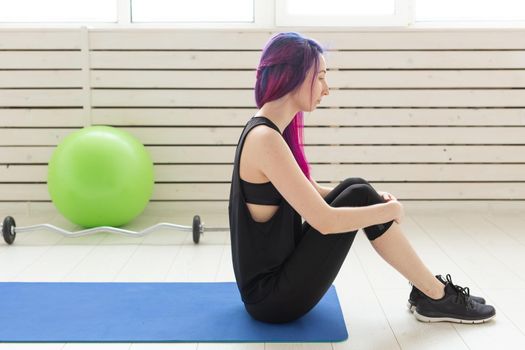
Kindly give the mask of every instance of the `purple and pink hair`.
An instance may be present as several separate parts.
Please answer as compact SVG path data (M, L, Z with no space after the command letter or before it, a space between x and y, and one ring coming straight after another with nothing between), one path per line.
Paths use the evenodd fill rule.
M271 38L264 48L257 71L255 90L256 107L260 108L266 103L278 99L300 87L305 80L310 69L315 66L312 87L318 73L320 56L325 50L315 41L295 32L286 32L277 34ZM283 132L283 136L305 176L310 179L310 167L304 152L304 119L303 112L299 111Z

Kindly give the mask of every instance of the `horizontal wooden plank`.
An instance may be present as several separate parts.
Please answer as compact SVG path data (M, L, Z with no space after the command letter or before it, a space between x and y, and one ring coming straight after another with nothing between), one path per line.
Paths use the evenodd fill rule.
M21 90L15 89L14 90L4 89L0 95L0 107L82 107L84 97L81 89L19 89Z
M499 89L471 90L331 90L330 96L326 96L320 106L329 107L483 107L525 107L525 90ZM254 108L254 99L252 90L131 90L100 90L94 89L92 93L92 106L97 107L233 107L249 107Z
M247 50L261 49L266 41L271 37L272 31L257 31L221 30L184 30L178 29L170 30L163 29L133 30L91 29L89 33L89 46L91 50L124 49L146 49L195 50L204 49L208 50L212 49L221 50L236 50L240 49Z
M3 69L82 69L83 55L81 51L4 51L0 57L0 66Z
M328 51L325 56L328 68L347 69L424 69L426 70L437 69L518 69L525 68L525 51L500 51L496 50L484 51L477 51L473 50L465 51L460 50L446 51L404 51Z
M505 71L493 70L419 70L415 71L333 71L327 73L326 78L330 87L337 88L387 88L391 89L400 88L474 88L510 88L525 87L525 70L509 70Z
M460 49L525 49L524 29L506 29L502 28L492 29L418 29L410 28L395 30L388 28L382 28L377 30L370 30L343 32L305 32L304 34L315 39L328 49L347 50L358 50L369 49L408 50L412 49L425 50L437 49L441 50Z
M416 49L525 49L525 30L500 28L492 29L404 29L378 28L367 30L327 31L304 31L303 34L317 40L328 49L334 50L401 49L405 50ZM216 30L146 29L135 28L125 29L105 29L89 28L89 46L92 50L127 49L214 50L260 50L272 35L278 31L266 30L246 30L230 29ZM81 28L47 29L30 29L2 28L0 32L0 49L80 49L80 40Z
M500 89L486 90L374 90L332 90L330 96L326 96L320 106L325 107L462 107L473 107L477 108L490 107L525 107L525 90ZM138 90L92 90L92 106L97 107L235 107L254 108L253 90ZM83 100L82 90L78 89L5 89L0 96L0 107L65 107L82 106Z
M347 145L370 144L404 145L409 144L444 144L448 145L459 144L518 144L523 145L525 141L523 127L384 127L361 127L357 128L347 127L332 128L312 127L305 130L305 145L328 145L343 144ZM236 145L242 130L238 128L224 127L210 127L194 128L190 127L170 128L145 127L139 128L124 127L120 129L128 132L136 137L145 145ZM0 130L0 144L5 146L56 145L66 136L77 129L29 129L5 128Z
M160 70L150 71L104 71L91 71L91 87L96 88L181 88L254 88L255 84L255 71L164 71Z
M328 49L333 50L372 50L380 49L384 50L465 49L525 49L525 29L416 29L412 28L393 30L389 28L378 28L369 30L327 31L304 31L303 34L315 39ZM134 29L91 29L89 34L90 40L90 49L95 50L120 49L134 50L138 49L203 50L261 50L275 31L247 30L208 30L150 29L146 30Z
M315 179L323 183L337 183L349 177L361 177L374 182L410 181L463 181L470 182L477 181L481 182L516 181L522 182L525 177L525 164L520 164L312 164L311 169L311 176Z
M393 194L400 200L430 200L435 199L448 200L452 199L505 200L511 199L516 200L525 200L525 182L517 183L387 183L376 183L370 182L376 190L387 191ZM172 200L176 201L189 200L229 200L230 184L156 184L151 200ZM21 201L25 200L40 201L50 201L46 184L0 184L0 198L4 201ZM334 183L328 187L334 187L338 184Z
M525 109L514 108L510 109L501 108L479 109L464 109L456 108L452 109L398 108L384 108L380 109L368 108L351 109L353 108L337 109L320 108L313 112L305 114L305 126L404 126L459 126L463 125L486 126L525 126ZM91 111L93 124L106 124L118 126L148 125L153 126L207 126L211 125L232 126L243 126L256 112L256 108L190 108L140 109L124 108L112 109L98 108ZM0 119L3 114L0 108ZM42 118L47 117L43 113Z
M450 128L442 127L423 127L369 128L365 127L359 128L344 127L332 128L313 127L305 130L305 144L313 145L330 144L436 144L524 144L524 127L510 127L506 128L496 127L454 127ZM152 145L161 143L170 144L210 144L218 145L237 144L241 129L237 128L182 128L178 129L152 128L122 128L134 135L144 144Z
M325 76L330 88L487 88L504 88L525 87L525 70L492 71L482 70L467 71L455 70L448 71L434 70L420 70L416 71L331 71ZM96 88L236 88L252 89L255 85L255 71L120 71L105 70L91 72L91 87ZM20 81L12 72L10 81ZM27 83L19 82L23 85L31 83L28 79L24 79Z
M81 70L75 71L54 70L52 71L0 71L0 88L70 88L82 88L84 83L84 74Z
M0 124L5 127L66 127L82 127L84 124L84 111L81 109L41 109L26 108L22 109L0 109Z
M81 28L65 28L61 29L55 28L37 28L33 29L23 28L0 28L0 50L11 50L38 49L45 50L56 49L81 50Z
M257 108L150 108L152 109L144 108L137 109L129 108L96 108L91 111L92 120L93 124L105 124L117 126L149 125L170 126L207 126L211 125L234 126L244 126L249 119L257 112ZM523 111L524 122L525 124L525 108Z
M151 90L101 90L93 89L91 101L93 107L194 107L255 107L254 94L252 90Z
M514 108L510 109L431 109L417 108L413 109L393 108L375 109L371 108L353 109L330 109L322 108L310 113L305 114L305 125L307 129L314 126L525 126L525 109ZM96 125L131 126L234 126L242 127L256 112L256 108L224 109L203 108L133 109L128 108L106 109L102 108L91 110L91 122ZM83 109L41 109L35 108L13 109L0 109L0 124L5 127L45 127L80 127L84 125Z
M436 181L464 181L471 182L476 181L487 182L510 181L523 181L525 177L525 164L311 164L312 177L319 183L323 183L341 181L350 176L357 176L365 178L371 181ZM154 167L155 181L163 183L184 182L230 182L233 169L232 164L165 165L161 164ZM48 165L12 165L8 167L0 165L0 183L21 183L26 182L33 183L38 182L46 184Z
M525 51L467 51L455 50L453 51L327 51L324 55L329 69L465 69L525 69ZM92 69L219 69L228 70L237 69L254 70L258 66L262 50L254 51L158 51L90 51L90 64Z
M455 163L525 163L525 158L524 146L479 146L473 145L419 146L415 145L407 146L400 145L392 146L313 146L305 145L305 152L309 163L350 163L354 165L361 163L442 163L446 164ZM146 146L155 164L233 164L235 146ZM37 147L24 147L0 147L0 164L47 164L55 148L51 146Z
M260 59L261 51L90 51L90 65L92 69L245 69L252 70L256 69Z

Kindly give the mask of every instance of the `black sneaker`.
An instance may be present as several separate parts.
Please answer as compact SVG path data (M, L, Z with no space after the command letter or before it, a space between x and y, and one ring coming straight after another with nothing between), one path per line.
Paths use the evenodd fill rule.
M445 293L444 297L440 299L433 299L425 295L419 298L414 315L417 320L424 322L441 322L445 321L459 323L481 323L489 321L495 316L496 312L493 306L477 303L470 296L468 287L464 288L453 284L449 275L444 289Z
M407 306L411 312L415 311L419 298L420 298L426 295L420 291L420 290L410 283L411 286L413 287L408 300ZM435 276L444 286L448 282L452 282L450 274L447 274L446 278L448 280L444 280L441 275L437 275ZM486 302L484 298L470 295L469 297L474 301L481 304L486 304Z

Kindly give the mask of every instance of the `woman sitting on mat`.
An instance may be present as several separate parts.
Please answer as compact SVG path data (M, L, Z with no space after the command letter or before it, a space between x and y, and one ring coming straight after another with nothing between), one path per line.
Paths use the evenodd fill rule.
M229 202L229 215L233 266L238 287L247 312L257 320L273 323L281 323L296 320L311 310L321 299L336 278L358 231L362 229L379 255L405 277L413 286L409 299L409 306L418 320L430 322L445 321L468 323L480 323L493 319L496 310L482 298L469 295L469 289L453 284L450 276L433 275L420 259L404 235L400 227L404 214L403 206L392 194L376 191L365 179L357 177L347 178L333 189L320 186L311 177L303 146L303 111L312 112L329 91L326 79L327 71L322 48L318 43L297 33L290 32L274 35L264 48L256 76L255 96L258 111L245 125L236 150Z

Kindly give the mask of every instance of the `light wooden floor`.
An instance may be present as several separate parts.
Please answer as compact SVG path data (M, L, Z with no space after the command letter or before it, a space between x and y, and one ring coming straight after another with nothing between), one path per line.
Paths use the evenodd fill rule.
M0 349L262 349L486 349L525 349L525 218L520 213L472 211L438 211L429 209L408 214L402 228L420 255L434 273L451 274L455 283L470 287L472 294L484 296L497 310L496 320L483 325L431 324L419 323L405 307L410 288L405 279L380 258L360 231L352 249L335 282L349 333L349 341L330 344L241 343L109 344L0 344ZM228 233L209 232L204 234L199 245L194 245L189 233L170 231L157 232L141 238L131 238L103 233L85 237L67 238L51 232L20 233L13 247L0 244L0 281L234 281ZM76 229L57 214L19 215L16 219L19 227L39 223L51 223L67 229ZM177 217L163 217L150 212L135 221L129 228L138 230L159 222L169 222L187 225L191 224L191 216ZM228 226L227 216L200 213L206 226Z

